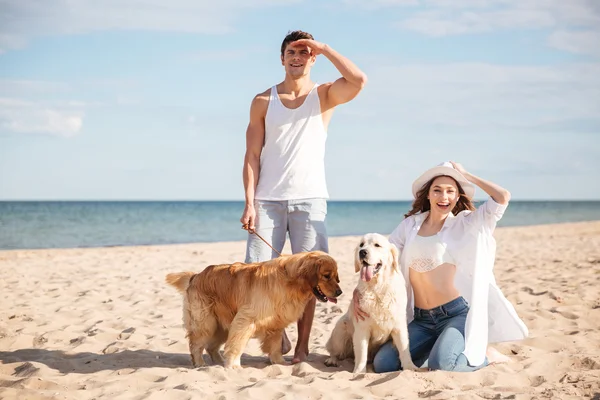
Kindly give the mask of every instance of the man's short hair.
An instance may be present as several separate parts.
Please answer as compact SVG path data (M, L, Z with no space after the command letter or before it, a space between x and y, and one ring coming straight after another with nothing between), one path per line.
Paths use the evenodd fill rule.
M289 44L297 40L304 39L309 39L314 40L314 38L310 33L298 30L294 31L288 32L287 36L284 39L281 46L281 56L285 56L284 55L285 50L288 45Z

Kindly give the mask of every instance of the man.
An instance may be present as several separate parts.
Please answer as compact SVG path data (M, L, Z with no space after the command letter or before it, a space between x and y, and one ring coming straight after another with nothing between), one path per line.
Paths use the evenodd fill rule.
M281 47L281 61L285 71L285 80L253 98L250 110L250 119L246 134L246 151L243 170L246 205L240 221L251 230L255 230L279 252L283 249L288 231L293 253L317 250L328 252L328 239L325 224L328 194L325 177L324 158L327 129L335 107L356 97L366 83L368 77L350 61L327 45L316 41L311 34L300 31L293 31L286 36ZM298 324L298 340L292 363L297 363L305 360L309 352L308 345L316 301L313 296ZM332 62L342 76L334 82L318 85L311 81L310 72L319 54ZM271 248L256 236L250 233L247 242L246 262L261 262L277 257ZM284 331L282 342L283 354L288 353L291 345Z

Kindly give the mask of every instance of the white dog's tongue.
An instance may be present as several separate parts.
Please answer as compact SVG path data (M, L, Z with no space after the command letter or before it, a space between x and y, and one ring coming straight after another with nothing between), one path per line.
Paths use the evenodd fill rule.
M361 271L361 279L368 282L369 281L372 279L373 275L373 267L372 265L368 265L366 266L362 266Z

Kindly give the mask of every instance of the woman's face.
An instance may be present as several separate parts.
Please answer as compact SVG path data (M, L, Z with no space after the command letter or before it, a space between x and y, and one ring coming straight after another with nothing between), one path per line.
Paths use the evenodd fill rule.
M447 214L453 210L459 198L459 192L457 184L453 178L445 176L441 176L434 180L429 190L428 197L432 212Z

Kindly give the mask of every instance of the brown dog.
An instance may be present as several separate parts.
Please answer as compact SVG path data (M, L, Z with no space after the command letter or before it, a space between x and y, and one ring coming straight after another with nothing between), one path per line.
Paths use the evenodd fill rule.
M239 263L209 266L200 273L186 272L168 274L165 281L184 294L183 318L193 365L197 367L205 365L202 355L205 348L213 362L224 362L218 350L224 342L225 368L240 367L240 358L249 339L256 336L262 343L261 349L268 354L272 363L284 364L281 348L283 330L291 323L299 319L312 295L322 302L333 301L342 293L335 260L324 252L316 251L283 256L266 262L249 264Z

